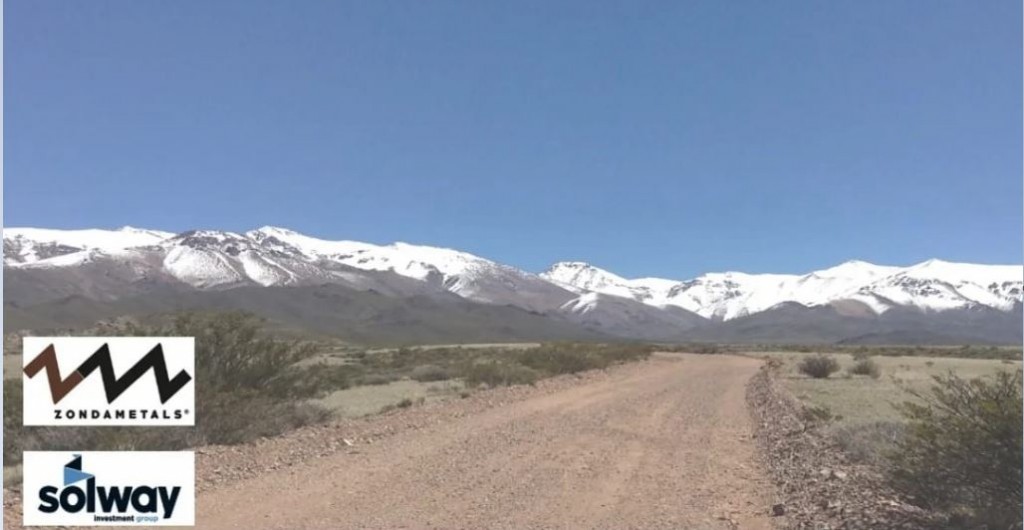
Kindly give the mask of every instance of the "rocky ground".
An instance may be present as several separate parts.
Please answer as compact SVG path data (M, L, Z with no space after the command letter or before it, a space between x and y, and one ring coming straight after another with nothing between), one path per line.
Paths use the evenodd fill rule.
M770 367L764 366L748 383L747 398L756 426L757 440L762 450L766 467L774 483L779 500L773 508L786 528L823 530L844 529L899 529L914 530L942 528L942 521L935 516L904 502L897 493L888 488L878 470L866 465L856 465L848 461L840 447L821 429L822 425L804 414L804 406L775 383Z

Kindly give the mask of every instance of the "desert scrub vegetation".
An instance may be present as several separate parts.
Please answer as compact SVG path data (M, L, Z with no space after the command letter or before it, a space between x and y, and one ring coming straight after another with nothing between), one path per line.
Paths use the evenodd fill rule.
M917 400L905 402L900 408L907 421L906 432L896 442L891 458L892 483L923 507L940 509L955 514L964 526L987 528L1009 528L1022 522L1022 468L1024 464L1024 430L1022 415L1021 371L1002 371L991 377L966 379L952 373L934 378L935 383L929 393L913 392Z
M471 363L462 374L467 385L474 386L483 384L489 387L514 385L519 384L533 384L541 377L538 372L528 367L517 363L492 360L482 360L484 361Z
M949 346L913 345L860 345L838 344L757 344L750 345L738 344L718 344L715 349L724 352L770 352L815 353L824 352L836 354L849 354L854 356L897 357L903 356L918 357L1019 360L1024 354L1024 349L1018 346L972 345Z
M406 378L423 382L462 379L471 385L484 383L490 386L529 384L546 377L608 367L614 364L647 358L655 348L649 345L626 344L546 343L533 348L517 349L459 347L417 348L401 348L360 355L351 354L352 363L340 366L320 366L321 377L333 380L336 387L343 388L347 385L377 383L381 384Z
M439 366L431 364L424 365L415 367L411 372L410 377L414 380L422 382L428 382L441 381L451 379L451 374L449 374L447 370Z
M823 405L816 405L814 406L807 406L802 409L801 414L803 420L809 423L816 424L825 424L843 419L842 417L835 414L830 407Z
M855 364L849 368L849 373L855 375L861 375L868 376L874 379L878 379L881 375L881 368L877 362L869 358L862 358L855 361Z
M311 354L311 346L300 342L277 340L261 333L262 321L248 314L228 313L224 314L191 314L178 317L168 326L143 326L130 323L106 326L99 333L114 336L194 336L196 340L195 374L197 418L195 427L130 428L126 427L22 427L22 387L20 378L4 381L4 464L9 465L20 462L23 450L67 450L87 447L93 450L145 450L174 449L207 444L238 444L263 436L269 436L329 418L326 411L308 403L307 398L321 391L325 380L306 378L304 371L295 368L295 362Z
M840 366L837 360L830 356L823 355L810 356L805 358L797 365L800 372L812 378L821 379L827 378L832 374L840 370Z

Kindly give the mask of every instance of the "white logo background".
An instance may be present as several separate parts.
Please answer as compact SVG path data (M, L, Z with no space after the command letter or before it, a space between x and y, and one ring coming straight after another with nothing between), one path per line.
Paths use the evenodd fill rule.
M26 451L23 460L23 513L25 526L75 525L80 526L135 526L146 525L169 526L193 526L195 517L195 461L193 452L140 451L136 452L106 452L70 451L38 452ZM59 509L53 513L40 512L40 488L51 486L64 490L63 474L65 465L77 455L82 455L82 471L94 475L97 487L181 487L172 515L169 519L162 519L162 509L154 513L138 513L131 510L122 514L115 512L100 512L98 502L96 515L134 515L148 518L157 517L155 522L96 522L91 512L82 511L71 513ZM88 488L84 480L71 485L84 489Z
M184 369L193 379L162 405L152 368L148 370L111 404L107 403L103 380L99 369L90 374L65 396L57 405L53 404L46 371L42 370L30 378L22 372L24 393L23 420L25 425L71 426L76 425L192 426L195 422L195 400L194 337L24 337L23 342L23 368L52 343L55 347L62 381L104 344L108 344L116 378L120 378L158 343L162 345L169 378L173 378ZM102 412L120 410L138 410L137 419L102 419ZM95 409L101 412L101 418L78 418L78 411L90 412ZM68 420L63 413L58 421L55 416L56 409L75 412L75 419ZM187 411L179 418L174 417L174 410ZM163 411L167 411L172 419L162 419ZM159 415L153 418L147 417L155 411ZM142 418L141 411L146 411L147 418Z

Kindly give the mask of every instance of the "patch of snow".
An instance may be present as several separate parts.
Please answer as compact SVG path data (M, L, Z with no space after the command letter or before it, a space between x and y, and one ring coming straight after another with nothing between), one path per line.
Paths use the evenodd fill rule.
M51 259L55 256L47 254L59 250L65 255L79 251L95 250L109 255L115 255L133 247L156 245L175 234L167 232L126 227L115 230L92 229L70 230L27 228L5 228L3 232L5 247L5 264L28 263ZM80 261L72 259L50 261L47 266L76 266ZM7 255L6 251L13 251L16 255Z
M267 286L275 285L285 283L290 279L291 275L283 269L263 258L258 254L252 251L245 251L239 255L239 260L247 277L260 285Z
M586 314L598 306L601 294L594 292L590 292L573 299L563 304L559 309L564 311L579 314Z
M242 275L236 270L219 254L184 246L173 246L167 253L163 261L164 269L178 279L193 286L203 288L233 283L243 280Z

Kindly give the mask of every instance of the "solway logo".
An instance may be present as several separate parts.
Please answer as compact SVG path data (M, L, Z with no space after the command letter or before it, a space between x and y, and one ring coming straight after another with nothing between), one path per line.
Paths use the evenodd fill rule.
M194 339L179 337L62 337L52 338L28 337L24 340L24 425L194 425L194 388L192 373L194 369Z
M24 519L26 525L190 525L194 523L194 454L189 452L103 452L81 453L51 452L25 452L23 465Z

